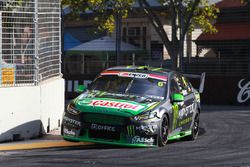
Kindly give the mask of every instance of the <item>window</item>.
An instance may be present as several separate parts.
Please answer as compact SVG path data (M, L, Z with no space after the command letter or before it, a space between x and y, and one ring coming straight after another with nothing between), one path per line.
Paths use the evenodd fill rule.
M177 82L183 95L185 96L191 93L192 91L189 84L188 85L189 82L185 77L180 75L179 77L178 75L178 79Z
M166 87L166 81L162 81L157 79L147 78L141 78L125 77L121 77L113 75L106 75L104 76L100 76L95 79L92 83L90 87L90 90L104 91L109 93L118 94L125 94L139 96L153 98L158 100L164 98Z
M170 95L177 93L180 94L180 90L178 84L176 80L176 78L175 76L172 80L171 78L170 89Z
M128 30L128 36L140 36L141 35L141 31L140 27L129 27Z

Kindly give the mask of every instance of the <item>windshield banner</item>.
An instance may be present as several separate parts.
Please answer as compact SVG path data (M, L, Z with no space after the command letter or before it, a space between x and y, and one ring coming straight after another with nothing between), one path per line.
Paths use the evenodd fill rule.
M100 74L102 75L117 75L121 77L139 78L142 79L150 78L164 81L167 81L167 77L165 76L163 76L155 74L147 74L143 73L127 72L111 71L105 71Z

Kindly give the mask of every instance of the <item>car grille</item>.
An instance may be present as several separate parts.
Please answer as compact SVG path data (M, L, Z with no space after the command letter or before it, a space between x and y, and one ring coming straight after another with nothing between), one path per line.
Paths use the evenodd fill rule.
M84 122L90 123L94 123L110 125L124 125L125 122L125 118L117 116L108 115L102 114L94 114L86 113L88 114L84 114L83 117Z
M95 130L89 130L89 137L92 138L97 139L112 140L120 140L120 133L118 132L106 132Z
M120 140L120 135L123 130L126 120L126 118L118 116L108 115L104 114L86 113L83 116L83 120L86 126L85 126L88 130L89 133L88 134L89 137L95 139L114 140ZM91 125L93 124L99 125L106 126L104 125L115 127L116 131L111 131L105 130L91 129Z

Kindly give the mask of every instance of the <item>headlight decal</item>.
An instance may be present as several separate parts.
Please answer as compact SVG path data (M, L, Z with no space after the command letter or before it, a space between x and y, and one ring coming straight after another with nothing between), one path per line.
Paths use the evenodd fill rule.
M148 111L146 112L135 116L132 118L136 121L140 121L152 119L156 117L157 117L157 112L155 111Z
M74 104L69 104L67 108L67 110L70 114L74 115L78 115L80 112L80 111L76 109L73 105Z

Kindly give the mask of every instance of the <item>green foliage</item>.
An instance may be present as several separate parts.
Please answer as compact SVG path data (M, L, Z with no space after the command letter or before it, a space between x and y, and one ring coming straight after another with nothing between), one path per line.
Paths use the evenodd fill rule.
M161 39L167 50L173 62L173 66L176 66L177 62L177 56L180 51L183 45L186 33L193 31L196 26L200 27L203 32L208 32L213 33L217 32L217 31L213 24L217 18L217 14L220 10L214 4L210 4L208 0L158 0L159 3L164 11L161 11L161 13L157 13L157 11L153 10L147 0L62 0L64 5L69 5L73 9L73 13L78 14L83 11L88 10L93 11L96 16L94 20L98 24L100 29L105 29L109 31L114 31L114 24L117 16L121 17L126 18L131 10L134 3L138 3L141 8L140 12L143 12L148 18L152 24ZM163 27L163 23L161 21L163 17L170 19L172 28L171 40L170 35L166 33ZM177 32L181 29L182 35L179 37Z
M73 18L77 18L81 12L83 12L87 10L90 10L94 12L96 16L94 20L98 25L100 30L101 29L105 29L109 31L113 31L114 30L114 26L115 20L116 15L120 15L121 17L126 18L131 7L134 2L134 0L62 0L62 4L65 6L69 6L73 9L74 9L71 14Z
M69 5L73 11L70 15L74 18L78 18L79 14L87 10L91 10L97 14L95 20L98 24L100 29L105 29L109 31L114 31L115 16L118 14L125 18L127 17L130 10L133 4L139 0L62 0L62 5ZM179 4L181 3L185 9L183 15L190 29L193 30L195 26L199 26L204 32L209 32L213 33L217 31L213 25L214 21L217 17L216 15L220 10L213 4L209 4L209 0L159 0L159 3L163 6L168 6L169 10L173 10L175 13L173 14L178 14L180 12L180 8ZM198 1L199 1L195 7L195 10L192 9L193 5ZM192 17L189 23L188 17L191 13ZM167 14L170 11L166 11Z
M198 26L203 30L201 31L208 33L208 32L212 33L216 33L217 31L217 30L213 25L214 22L217 18L217 13L219 13L220 12L218 8L214 5L216 4L209 4L207 0L202 0L200 3L201 7L197 7L194 13L193 21L190 27L192 30L194 24Z

